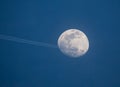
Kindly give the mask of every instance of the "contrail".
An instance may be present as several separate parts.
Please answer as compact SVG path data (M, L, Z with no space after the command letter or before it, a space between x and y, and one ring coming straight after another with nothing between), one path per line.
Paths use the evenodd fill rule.
M24 39L12 36L11 36L0 34L0 39L5 40L12 41L20 43L24 43L33 45L38 46L42 46L46 47L57 48L57 46L46 43L34 41Z

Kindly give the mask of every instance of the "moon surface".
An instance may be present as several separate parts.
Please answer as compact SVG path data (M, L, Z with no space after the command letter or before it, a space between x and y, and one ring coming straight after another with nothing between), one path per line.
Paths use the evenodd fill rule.
M86 35L81 31L77 29L70 29L65 31L60 35L60 37L58 39L58 46L61 51L61 52L70 57L78 58L79 57L83 55L88 51L89 47L89 41Z

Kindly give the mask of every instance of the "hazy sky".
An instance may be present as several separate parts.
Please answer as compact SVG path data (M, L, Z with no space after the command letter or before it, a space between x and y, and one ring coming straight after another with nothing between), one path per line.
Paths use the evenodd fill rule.
M60 34L65 30L71 28L76 28L81 30L87 35L90 42L90 48L87 54L77 59L73 59L66 56L59 51L59 49L53 48L36 46L28 44L20 43L4 40L0 40L0 87L120 87L120 37L120 0L0 0L0 34L8 35L21 38L30 40L43 42L48 43L53 45L57 45L57 40Z

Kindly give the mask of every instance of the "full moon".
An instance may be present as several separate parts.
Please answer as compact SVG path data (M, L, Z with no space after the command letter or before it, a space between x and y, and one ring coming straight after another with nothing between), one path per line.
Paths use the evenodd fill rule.
M70 57L78 58L79 57L83 55L88 51L89 47L89 42L87 36L81 31L77 29L70 29L65 31L60 35L60 37L58 39L58 46L61 51L61 52Z

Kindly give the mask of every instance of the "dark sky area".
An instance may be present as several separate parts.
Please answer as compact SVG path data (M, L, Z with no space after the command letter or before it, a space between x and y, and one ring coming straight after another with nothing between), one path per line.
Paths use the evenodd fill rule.
M28 44L20 43L4 40L0 40L0 87L120 87L120 0L0 0L0 34L8 35L30 40L48 43L50 44L57 45L57 40L60 34L64 31L71 28L76 28L81 30L87 35L90 42L90 46L89 50L86 55L76 59L70 58L62 53L61 53L59 49L41 46L36 46Z

